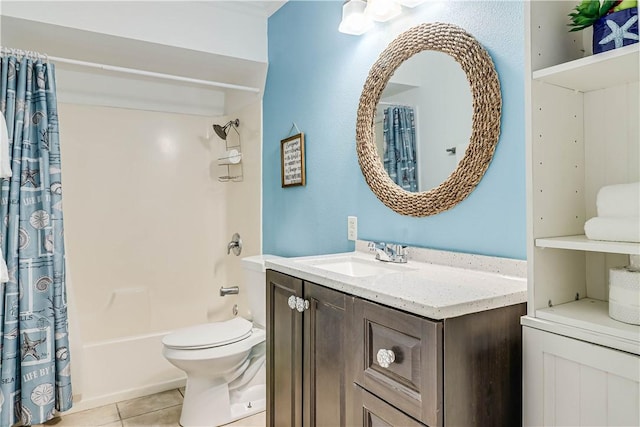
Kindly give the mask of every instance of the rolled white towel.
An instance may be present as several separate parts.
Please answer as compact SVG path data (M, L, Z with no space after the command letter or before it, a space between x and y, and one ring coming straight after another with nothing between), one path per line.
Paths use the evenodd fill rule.
M584 226L586 238L594 240L625 242L633 242L640 243L640 216L634 216L632 217L596 217L589 219Z
M598 191L596 202L597 214L598 217L636 217L640 216L640 182L605 186Z

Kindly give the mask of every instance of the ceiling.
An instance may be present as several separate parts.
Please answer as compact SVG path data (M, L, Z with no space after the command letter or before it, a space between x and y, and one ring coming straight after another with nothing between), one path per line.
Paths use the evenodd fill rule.
M264 16L268 18L287 2L289 0L206 0L205 3L215 7L224 7Z
M253 6L251 7L261 8L268 15L266 16L270 16L286 3L287 0L278 1L268 0L262 1L247 1L247 3Z

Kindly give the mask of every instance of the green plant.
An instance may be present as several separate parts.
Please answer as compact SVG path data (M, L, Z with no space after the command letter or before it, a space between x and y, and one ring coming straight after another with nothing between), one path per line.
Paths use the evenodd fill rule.
M595 21L610 12L616 5L620 1L612 0L604 0L602 3L597 0L583 0L580 4L574 8L574 12L570 13L569 16L571 19L572 23L568 24L571 28L570 31L578 31L593 25Z

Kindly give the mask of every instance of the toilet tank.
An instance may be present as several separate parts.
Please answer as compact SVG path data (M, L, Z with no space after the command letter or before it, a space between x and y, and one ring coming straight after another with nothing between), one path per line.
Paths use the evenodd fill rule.
M272 255L259 255L242 258L241 265L243 270L245 286L244 287L246 293L250 311L252 315L254 324L263 328L267 327L266 326L266 270L264 262L267 259L279 258L278 256Z

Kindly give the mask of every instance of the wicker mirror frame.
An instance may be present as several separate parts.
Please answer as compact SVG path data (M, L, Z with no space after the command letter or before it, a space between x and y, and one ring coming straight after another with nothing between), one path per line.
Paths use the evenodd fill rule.
M403 215L419 217L434 215L454 207L471 193L481 180L491 161L499 138L502 101L499 80L491 57L475 38L457 26L443 23L425 23L410 29L398 36L381 54L370 70L361 95L357 114L356 133L356 147L360 166L368 186L386 206ZM466 75L470 86L473 102L472 130L469 144L465 154L449 177L435 188L421 192L408 192L393 182L385 170L375 145L374 122L377 105L384 89L392 75L403 62L415 54L426 50L439 51L450 55L459 63Z

